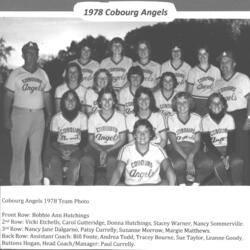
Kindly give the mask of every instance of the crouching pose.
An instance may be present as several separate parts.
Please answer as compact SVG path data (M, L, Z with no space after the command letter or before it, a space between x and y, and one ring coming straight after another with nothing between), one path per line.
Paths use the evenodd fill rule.
M52 119L50 127L50 134L51 150L49 160L49 164L45 168L44 174L46 178L50 178L51 184L60 185L64 183L65 178L65 185L75 185L79 178L80 162L82 155L84 145L86 141L87 127L87 119L86 115L80 112L81 105L79 99L77 95L74 90L69 90L63 94L60 105L61 105L61 112L57 113Z
M235 156L234 151L235 151L234 146L234 135L235 125L233 117L229 114L226 113L227 107L227 101L222 95L218 93L213 93L208 99L208 107L209 113L204 116L202 120L202 131L203 129L202 137L205 144L207 148L209 154L212 158L214 163L214 172L220 183L220 184L225 185L233 184L236 185L242 185L243 177L243 160Z
M176 172L179 184L185 183L187 181L188 183L193 182L200 183L206 176L211 174L213 168L212 161L205 153L200 150L200 145L201 121L201 117L197 114L190 111L194 108L194 101L190 93L184 92L179 92L174 96L173 101L173 109L176 113L173 114L168 117L169 135L171 143L168 147L168 154L173 163L174 168Z
M88 144L85 155L81 161L81 180L83 185L93 185L94 183L98 185L103 184L108 184L116 166L116 158L120 148L124 145L126 137L126 127L124 115L114 109L117 104L117 100L116 95L113 89L105 86L99 93L97 101L100 110L91 115L88 122ZM95 175L102 173L105 175Z
M153 127L149 121L145 119L141 119L135 122L133 133L134 141L124 146L120 151L118 157L118 164L110 182L110 185L117 185L122 177L123 172L125 172L125 185L175 185L176 177L173 169L172 168L171 163L162 147L158 145L151 142L155 135L154 132ZM162 169L163 178L162 180L160 173Z

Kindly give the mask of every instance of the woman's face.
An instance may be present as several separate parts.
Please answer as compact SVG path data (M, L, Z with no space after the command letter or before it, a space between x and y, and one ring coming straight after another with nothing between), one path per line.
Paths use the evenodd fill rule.
M91 48L90 48L86 46L82 48L80 53L80 57L85 60L89 60L91 56Z
M176 102L176 106L178 114L185 114L189 113L190 105L189 100L184 97L179 97L181 98L177 98Z
M69 68L68 71L68 79L69 83L78 83L80 73L79 72L77 67L75 66L73 66Z
M108 77L106 73L104 72L100 72L97 77L97 88L100 90L108 85Z
M151 138L151 134L149 129L144 125L139 125L141 126L138 126L135 132L135 133L134 137L137 144L144 145L149 143Z
M64 100L65 104L65 106L66 110L71 111L75 109L77 104L77 101L75 97L72 93L69 93Z
M209 55L208 51L205 50L207 49L202 48L198 50L198 59L200 63L200 64L204 64L209 62Z
M107 111L112 110L114 105L114 101L111 93L104 93L100 101L100 105L102 109L103 110Z
M173 60L181 60L182 56L181 49L176 47L172 49L171 54Z
M121 55L123 50L123 46L120 42L116 42L112 44L111 47L112 54L116 54Z
M150 107L150 98L147 94L143 93L142 92L137 101L138 102L139 110L148 110Z
M141 75L137 74L131 74L130 79L131 84L133 87L138 88L140 86L142 78Z
M148 49L147 44L143 43L141 43L140 45L139 43L138 50L138 55L141 60L144 59L148 59L149 57L149 47Z
M172 77L167 75L163 78L163 86L162 84L163 89L170 91L172 91L174 87L174 81Z
M222 102L219 97L214 97L211 101L210 106L209 104L209 108L214 114L218 114L223 110L224 106Z

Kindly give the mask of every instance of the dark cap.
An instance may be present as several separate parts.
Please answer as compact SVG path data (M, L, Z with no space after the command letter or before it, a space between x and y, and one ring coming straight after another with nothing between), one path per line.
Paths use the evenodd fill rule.
M218 61L220 62L222 59L226 57L230 58L235 61L235 58L232 51L223 51L217 58Z
M35 49L33 50L39 51L39 49L37 43L29 41L29 42L25 44L22 48L22 53L24 53L28 50L31 49Z

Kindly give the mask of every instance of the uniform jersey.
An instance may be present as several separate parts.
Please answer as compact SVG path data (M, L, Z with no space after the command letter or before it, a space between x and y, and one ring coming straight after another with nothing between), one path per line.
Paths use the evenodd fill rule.
M219 92L225 97L227 101L228 107L227 111L231 112L233 111L247 108L247 99L245 98L250 92L250 81L248 76L242 73L238 72L237 72L228 80L226 80L222 78L217 81L216 84L215 91Z
M178 113L174 113L168 117L168 122L169 132L175 134L177 143L186 142L195 143L195 135L200 132L201 132L201 116L195 113L190 113L190 115L189 120L185 123L182 122L179 118L177 114Z
M120 151L118 156L118 160L123 162L126 164L125 173L125 184L130 185L153 184L157 184L161 182L160 171L162 161L167 158L167 156L163 149L158 145L150 142L149 147L147 152L143 154L139 152L135 144L135 142L131 142L123 147Z
M134 66L139 66L142 68L144 76L144 80L142 84L141 85L148 88L155 88L157 85L157 78L159 78L161 73L161 68L160 64L151 60L146 64L142 64L138 61L137 60L134 64Z
M177 92L174 91L170 97L168 98L165 97L162 90L160 89L153 93L156 102L156 106L160 109L161 113L163 113L166 117L169 114L173 113L172 106L172 100L175 95Z
M121 60L117 63L112 60L111 57L106 58L101 62L100 67L103 68L107 69L112 75L112 86L116 92L117 91L118 91L126 84L127 80L127 73L133 63L131 58L124 56L123 56Z
M125 116L133 112L134 108L133 99L134 101L134 95L131 90L130 86L126 86L120 90L118 94L118 104L124 106L125 110Z
M220 71L216 66L210 65L208 69L206 70L201 69L199 66L196 66L189 71L187 83L193 85L193 88L192 93L193 97L201 99L207 99L213 92L214 94L215 82L216 80L220 79L221 76Z
M120 140L119 135L127 130L124 115L120 113L121 112L115 110L112 116L107 120L103 118L100 112L97 112L91 115L88 122L88 128L89 134L93 134L95 139L94 138L96 144L103 146L110 146L115 144Z
M211 118L209 114L206 114L202 119L202 132L207 132L210 134L211 140L211 141L215 147L226 147L228 143L227 142L228 131L231 131L235 129L235 125L234 120L232 116L228 114L225 114L225 115L219 123L217 123Z
M34 109L42 109L44 106L43 92L48 92L51 88L48 77L43 69L39 68L33 73L26 71L22 66L12 71L6 83L5 87L10 91L14 92L14 101L13 106L21 108Z
M82 86L86 88L89 88L93 87L93 78L94 74L99 68L99 64L98 62L94 60L90 60L89 62L85 64L81 64L78 59L76 59L72 61L69 63L73 62L77 63L81 68L83 79L81 83Z
M166 72L171 72L175 74L178 84L176 88L175 89L176 92L186 91L187 87L187 83L186 83L189 71L190 71L191 67L189 64L184 61L183 60L181 64L179 67L175 68L173 65L171 60L169 60L162 64L161 69L161 75Z
M65 83L63 84L58 86L55 91L55 98L57 99L61 99L64 93L71 89L69 88L67 83ZM80 84L77 88L73 89L76 93L79 98L79 99L82 105L84 102L86 91L87 89L81 85Z
M152 125L156 136L153 138L152 142L156 143L160 143L161 140L160 135L161 132L167 130L167 128L164 117L163 116L160 112L157 112L153 113L153 111L147 119ZM132 133L133 131L135 122L140 119L140 117L135 115L133 112L126 117L126 122L129 133Z
M97 105L98 94L97 92L90 88L88 89L87 89L84 100L84 105L89 108L91 108L91 113L93 113L97 111L98 109L99 111L98 103Z
M50 130L50 131L58 133L58 135L57 142L62 144L69 145L77 145L80 143L81 139L81 132L86 130L88 129L87 124L87 119L86 115L80 112L78 114L75 119L71 122L64 118L61 111L55 115L53 117L51 121Z

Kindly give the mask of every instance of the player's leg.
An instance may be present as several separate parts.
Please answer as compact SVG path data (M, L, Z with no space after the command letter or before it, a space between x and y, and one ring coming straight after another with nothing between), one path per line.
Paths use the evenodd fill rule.
M25 111L21 110L22 109L13 108L13 110L11 116L13 126L11 132L12 159L10 173L10 184L13 185L23 185L25 176L25 154L28 136L28 134L30 127L31 119L29 115L30 114Z
M243 165L244 163L242 159L236 156L232 155L232 157L231 155L229 161L231 176L233 184L234 185L242 185L243 183Z
M50 160L48 166L45 167L44 172L44 176L48 178L50 180L51 184L56 185L62 185L63 183L63 176L62 169L64 162L60 157L58 154L53 154L52 156L51 154Z
M106 173L106 184L108 185L110 181L117 166L117 159L114 155L112 156L108 156L107 162Z
M37 185L41 184L41 182L43 175L41 157L43 141L44 131L45 128L44 113L41 109L40 111L32 112L33 118L32 125L29 137L30 149L30 164L29 177L29 181L31 185Z

